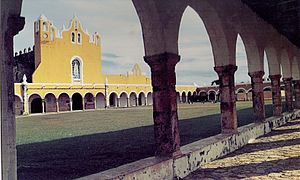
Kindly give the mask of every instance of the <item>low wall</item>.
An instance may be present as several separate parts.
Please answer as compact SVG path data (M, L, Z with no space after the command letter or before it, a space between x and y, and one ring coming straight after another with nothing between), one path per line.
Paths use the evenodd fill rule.
M268 118L264 123L254 123L238 128L238 133L232 134L221 134L197 141L181 147L181 155L173 158L162 158L152 157L144 159L109 170L81 178L79 180L101 179L102 180L142 180L160 180L164 179L168 180L184 178L192 172L200 168L204 164L212 161L228 154L242 147L255 139L268 133L275 128L281 126L294 119L300 117L300 109L291 113L285 113L280 117L274 117Z

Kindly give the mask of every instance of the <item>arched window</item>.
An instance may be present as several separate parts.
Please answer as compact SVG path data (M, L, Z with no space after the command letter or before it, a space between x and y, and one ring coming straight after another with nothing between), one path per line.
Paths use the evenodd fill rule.
M43 31L48 31L48 26L47 22L43 22Z
M73 80L81 80L81 65L79 60L78 59L74 59L72 62L72 74Z
M77 34L78 42L80 45L81 43L81 34L79 33Z
M75 43L75 33L73 31L71 34L71 39L72 43Z
M55 33L54 29L51 29L51 34L50 35L51 41L54 41Z

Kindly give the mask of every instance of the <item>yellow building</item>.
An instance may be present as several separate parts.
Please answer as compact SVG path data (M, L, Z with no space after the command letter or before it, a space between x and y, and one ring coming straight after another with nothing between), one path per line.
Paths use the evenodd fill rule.
M101 50L101 39L99 33L91 34L84 30L81 23L76 16L72 19L68 28L64 28L60 31L56 26L43 15L34 23L34 67L32 75L27 73L32 82L28 83L25 75L20 83L15 83L16 114L42 113L81 110L106 108L107 107L127 107L147 105L152 105L152 94L151 79L143 74L139 65L135 64L132 70L126 74L122 75L106 75L102 73ZM186 94L195 90L195 86L181 86L177 88L179 92L179 100L181 94ZM186 101L186 97L182 97L183 101Z

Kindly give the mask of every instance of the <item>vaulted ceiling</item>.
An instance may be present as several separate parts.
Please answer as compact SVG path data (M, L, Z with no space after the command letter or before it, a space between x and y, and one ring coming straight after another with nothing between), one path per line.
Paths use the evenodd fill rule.
M300 47L300 0L242 0L242 2L246 4L263 19L274 26L279 32L280 33L287 37L290 41L299 47Z

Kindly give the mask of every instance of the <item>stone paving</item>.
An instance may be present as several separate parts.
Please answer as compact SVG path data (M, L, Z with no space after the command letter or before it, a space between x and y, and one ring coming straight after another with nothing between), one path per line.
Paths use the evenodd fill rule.
M211 180L215 179L220 180L247 179L279 179L300 180L300 119L288 123L286 126L278 128L267 135L257 139L244 147L225 157L207 164L197 171L186 177L185 180L193 180L198 179L207 180Z

